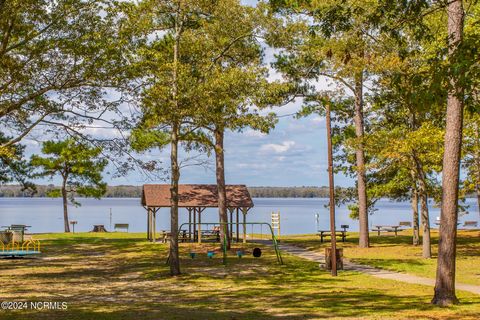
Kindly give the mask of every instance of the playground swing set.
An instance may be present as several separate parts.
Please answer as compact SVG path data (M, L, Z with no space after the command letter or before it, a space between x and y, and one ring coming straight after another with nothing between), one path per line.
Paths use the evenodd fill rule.
M277 238L275 235L271 225L269 223L261 222L245 222L239 224L242 225L246 228L246 225L257 226L267 226L267 230L269 228L272 239L272 244L275 251L276 257L278 263L283 265L283 261L278 244ZM223 242L221 249L223 256L223 264L226 265L227 263L227 239L228 238L224 237ZM194 260L198 255L198 252L193 248L193 243L195 243L195 238L189 240L190 244L189 257ZM245 250L243 244L247 243L245 237L242 242L242 248L236 249L236 256L241 259L245 254ZM261 249L257 247L253 249L252 255L256 258L261 257ZM219 223L197 223L197 227L201 228L201 226L209 227L210 226L218 226ZM215 250L207 250L207 257L211 259L215 256ZM179 234L184 226L188 226L190 223L184 223L179 227L178 234ZM227 224L223 223L224 234L227 234L226 229ZM237 225L237 223L228 223L231 228L233 225ZM170 257L167 257L167 264L168 262ZM220 227L223 225L220 222Z

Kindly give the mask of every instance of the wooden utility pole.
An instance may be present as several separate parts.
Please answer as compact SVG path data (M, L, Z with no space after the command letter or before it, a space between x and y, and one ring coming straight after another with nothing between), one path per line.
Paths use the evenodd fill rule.
M333 152L332 148L331 125L331 121L330 106L328 102L326 105L326 121L327 137L328 159L329 186L330 192L330 200L329 204L330 214L331 243L331 272L332 276L337 276L337 264L336 245L335 222L335 211L334 186L333 163Z

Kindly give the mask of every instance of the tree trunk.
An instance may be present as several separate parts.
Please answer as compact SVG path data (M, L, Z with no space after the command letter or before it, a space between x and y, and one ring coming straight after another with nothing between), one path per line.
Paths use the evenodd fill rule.
M456 245L458 211L458 197L460 164L463 124L463 100L464 90L457 74L450 77L451 88L448 93L447 102L443 165L442 188L442 202L439 235L438 258L437 266L436 281L432 303L441 306L459 303L455 293ZM448 42L449 46L448 53L450 60L455 63L458 48L462 41L463 35L463 25L464 13L462 0L449 1L447 9L448 17ZM464 70L459 70L460 77L464 76Z
M171 234L170 241L169 261L170 267L170 274L173 276L180 274L179 247L178 242L178 188L180 176L180 170L178 162L178 151L179 129L179 121L175 120L173 122L171 134L171 185L170 189L171 197L170 201L171 211L171 225L170 230ZM174 103L175 110L179 109L178 100L178 67L179 45L179 39L181 31L178 14L176 15L175 22L175 33L173 53L172 92L172 99Z
M422 257L427 259L431 258L431 247L430 226L429 217L428 200L428 196L425 190L420 193L421 222L422 226Z
M171 225L170 230L171 234L170 241L170 248L169 257L170 271L171 275L179 275L180 273L179 253L178 234L178 189L180 173L178 162L178 125L175 124L172 128L171 139L171 185L170 189L171 197L170 201L171 211Z
M478 210L479 216L480 218L480 183L478 184L476 184L477 201Z
M421 163L419 159L414 155L414 159L416 164L418 180L418 192L420 200L421 221L422 229L422 254L423 258L431 258L431 248L430 225L429 217L428 200L428 196L426 180L426 176Z
M355 113L354 118L357 143L356 155L357 175L358 204L359 210L359 247L365 248L369 247L368 218L367 190L366 183L365 162L364 147L363 143L364 131L363 102L363 73L358 73L355 79Z
M480 127L477 122L475 128L475 134L477 143L475 146L476 150L475 157L475 169L476 174L474 178L475 188L475 189L477 196L477 202L479 218L480 218Z
M68 213L68 201L66 187L67 176L64 176L61 190L63 201L64 224L64 228L66 233L69 233L70 231Z
M412 207L413 223L413 245L415 246L419 245L419 228L420 230L419 221L418 200L418 191L416 185L412 188L411 203Z
M218 193L218 199L219 219L221 227L220 230L220 239L222 247L225 243L228 251L230 248L230 240L228 236L228 220L227 209L226 188L225 179L224 156L224 129L222 128L216 127L214 132L215 138L216 171L216 178Z
M334 179L333 156L332 144L331 121L331 114L330 105L328 102L326 105L326 126L327 132L328 164L329 186L329 203L330 221L331 243L331 253L330 257L331 265L330 264L332 276L337 276L337 255L335 229L336 229L335 220L335 188Z

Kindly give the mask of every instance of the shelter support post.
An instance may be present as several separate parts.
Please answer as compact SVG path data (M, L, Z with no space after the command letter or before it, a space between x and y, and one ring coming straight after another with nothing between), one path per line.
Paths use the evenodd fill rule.
M246 216L248 209L246 208L242 208L243 220L243 243L246 243Z
M201 244L201 212L204 211L200 208L198 208L198 232L197 230L198 243Z
M192 224L192 208L187 208L188 212L188 237L190 242L192 239L192 228L191 230Z
M196 212L197 212L196 208L193 208L193 227L192 225L193 231L193 241L197 241L197 221L196 216L197 218Z
M154 243L156 240L156 215L158 210L156 207L153 212L152 230L152 236Z
M238 244L239 240L239 208L236 208L236 241Z
M233 239L233 214L234 208L229 208L230 217L229 222L229 238L231 242Z
M152 214L152 210L153 209L149 208L147 210L147 240L151 241L152 240L151 231L151 226Z

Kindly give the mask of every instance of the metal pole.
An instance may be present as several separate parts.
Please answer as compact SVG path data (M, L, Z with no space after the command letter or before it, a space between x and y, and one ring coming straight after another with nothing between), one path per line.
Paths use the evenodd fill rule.
M112 208L110 208L110 224L109 229L112 230Z
M326 123L327 133L328 155L328 165L330 197L330 201L329 205L330 211L330 218L331 240L331 272L332 276L337 276L336 253L336 245L335 222L335 203L333 165L332 137L331 136L331 121L330 106L328 102L326 105Z

